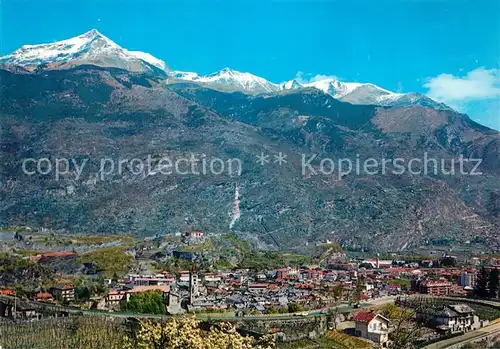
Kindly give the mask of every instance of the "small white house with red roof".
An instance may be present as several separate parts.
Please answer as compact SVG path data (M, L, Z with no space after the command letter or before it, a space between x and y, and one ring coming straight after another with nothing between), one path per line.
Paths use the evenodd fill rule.
M352 319L355 323L355 335L369 340L378 344L382 347L387 347L389 330L390 321L383 316L373 311L368 312L359 312L354 315Z

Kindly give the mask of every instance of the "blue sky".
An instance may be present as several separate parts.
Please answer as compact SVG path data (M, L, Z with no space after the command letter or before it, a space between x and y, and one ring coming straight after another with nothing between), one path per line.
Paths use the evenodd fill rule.
M291 79L301 72L303 77L312 78L318 74L335 76L345 81L371 82L393 91L410 92L424 92L470 115L474 119L493 128L500 129L500 72L500 1L492 0L471 1L417 0L372 1L247 1L188 1L134 0L108 1L0 0L1 19L0 54L7 54L24 44L34 44L65 39L95 28L125 48L148 52L164 60L172 69L209 73L228 66L238 70L251 72L275 82Z

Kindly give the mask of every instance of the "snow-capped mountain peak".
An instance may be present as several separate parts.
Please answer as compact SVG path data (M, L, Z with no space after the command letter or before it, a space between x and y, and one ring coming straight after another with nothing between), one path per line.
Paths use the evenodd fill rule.
M77 38L90 41L98 39L102 39L108 42L113 45L118 46L117 44L116 44L111 40L105 36L96 29L89 30L89 31L78 36ZM69 39L67 40L71 40L73 39Z
M258 76L246 72L242 72L229 68L225 68L210 74L201 76L195 73L175 71L169 73L168 75L177 79L195 82L213 88L234 91L241 91L247 93L254 94L278 91L280 89L278 85Z
M147 53L136 51L129 51L121 47L113 41L105 36L96 29L92 29L84 34L68 39L51 43L32 45L24 45L9 55L0 57L0 62L24 66L36 66L47 64L68 67L81 64L93 64L101 66L115 67L135 71L149 71L157 69L163 70L167 69L164 62Z
M24 45L20 48L8 56L1 57L2 60L8 59L12 63L18 63L22 65L38 64L50 62L62 62L72 58L86 50L88 51L92 46L98 51L108 49L115 49L119 47L114 42L107 38L96 30L92 30L73 38L51 43L35 45Z
M200 77L200 81L211 82L220 82L236 84L241 86L244 90L252 91L255 87L259 87L263 88L268 91L272 91L275 90L274 85L268 81L263 78L257 76L250 73L245 72L241 72L230 68L225 68L223 69L208 75Z

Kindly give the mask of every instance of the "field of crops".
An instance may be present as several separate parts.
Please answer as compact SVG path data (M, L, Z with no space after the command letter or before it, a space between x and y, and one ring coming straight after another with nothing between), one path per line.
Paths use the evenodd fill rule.
M0 347L4 349L38 349L75 348L98 349L106 348L113 349L119 349L123 348L123 342L125 334L125 327L120 323L104 317L68 317L63 318L52 318L34 322L16 324L12 323L0 323Z

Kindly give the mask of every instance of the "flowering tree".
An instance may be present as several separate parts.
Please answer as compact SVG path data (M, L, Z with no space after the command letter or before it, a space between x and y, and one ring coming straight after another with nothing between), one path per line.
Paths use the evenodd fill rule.
M258 341L251 337L247 337L240 335L232 324L228 323L221 323L212 327L209 331L205 331L200 328L199 323L192 317L189 318L171 319L165 322L155 322L147 321L141 322L140 327L135 338L126 338L126 349L230 349L250 349L255 348L266 349L274 348L274 341L272 336L266 336Z

